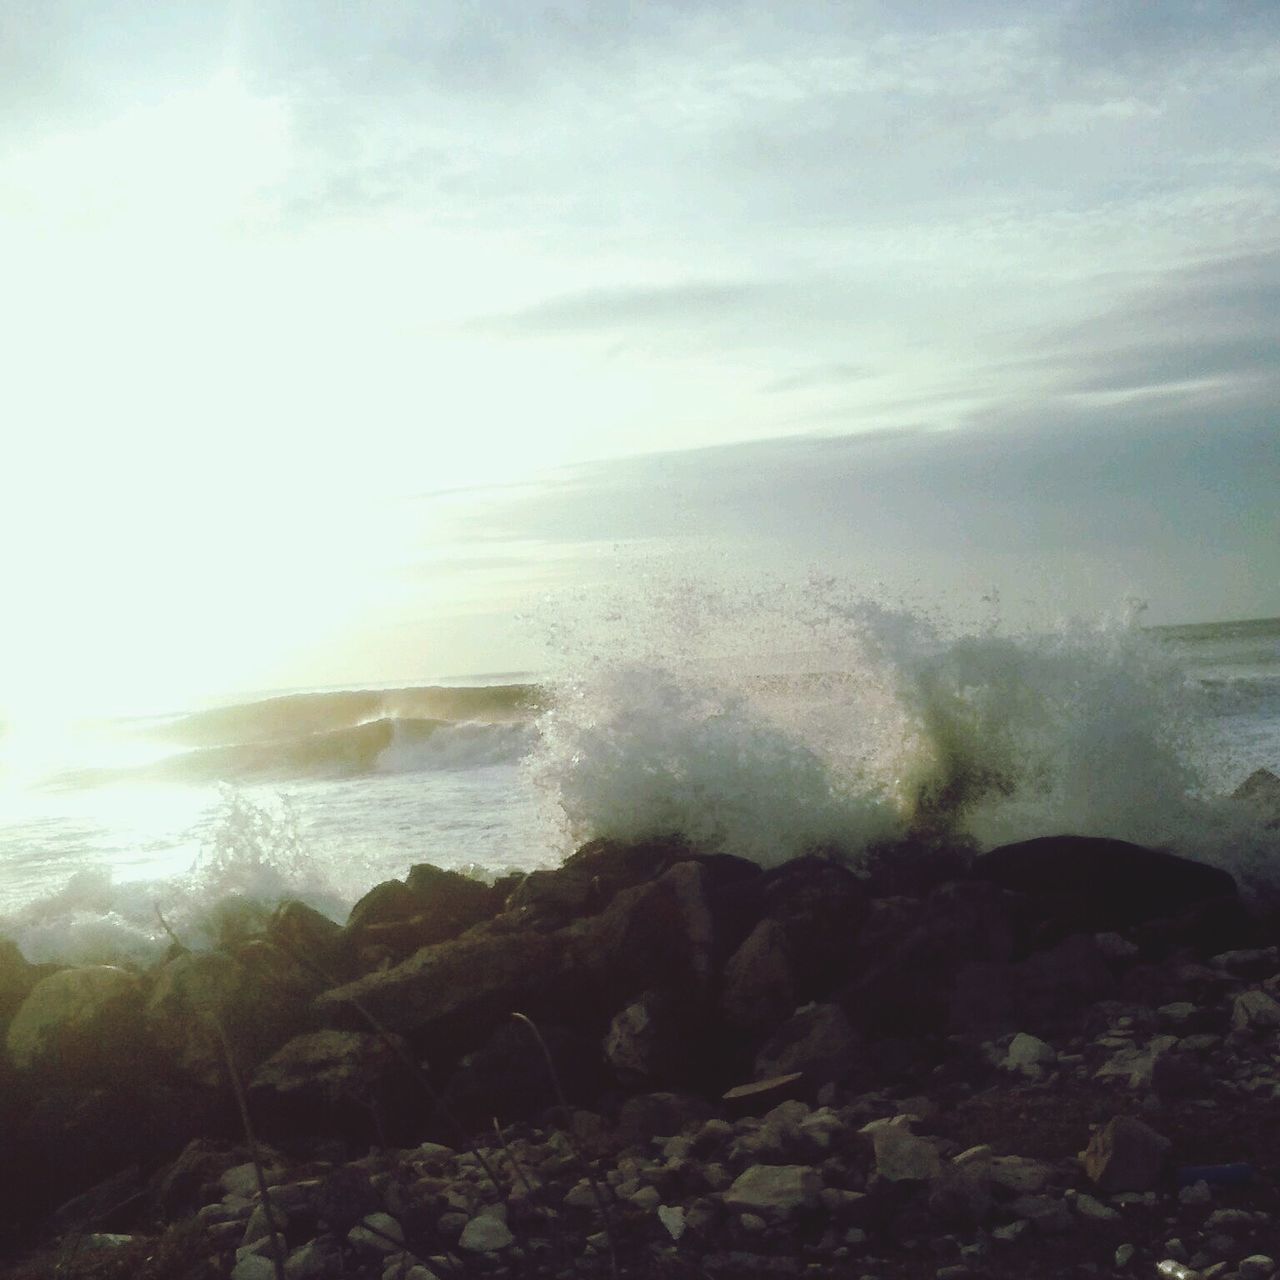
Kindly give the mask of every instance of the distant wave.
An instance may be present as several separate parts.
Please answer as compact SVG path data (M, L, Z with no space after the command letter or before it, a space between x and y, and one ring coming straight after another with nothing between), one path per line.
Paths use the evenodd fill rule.
M419 769L471 768L516 761L527 751L533 739L533 726L520 720L501 723L468 722L456 724L440 719L384 717L355 725L272 740L207 747L181 752L143 766L125 769L87 769L61 775L55 785L83 787L123 781L242 782L354 776L383 772L409 772Z
M282 741L365 727L371 723L470 722L502 723L527 719L539 709L543 692L532 684L507 684L491 686L424 686L393 689L294 693L194 712L152 726L150 732L168 739L205 748Z

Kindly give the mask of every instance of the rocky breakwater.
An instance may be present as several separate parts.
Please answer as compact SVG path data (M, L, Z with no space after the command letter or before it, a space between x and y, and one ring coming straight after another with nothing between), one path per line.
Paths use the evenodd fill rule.
M260 935L199 954L177 948L155 969L33 967L11 948L0 952L0 1016L5 1020L4 1197L9 1250L38 1249L9 1274L38 1276L53 1257L71 1275L274 1277L278 1260L288 1280L341 1275L424 1279L454 1275L923 1276L1150 1274L1162 1259L1223 1280L1264 1280L1275 1271L1280 1140L1280 929L1244 907L1225 873L1121 842L1059 837L996 850L962 869L960 856L924 860L948 878L902 875L903 848L892 874L862 878L836 860L809 856L768 871L728 855L704 855L679 841L588 844L559 868L489 886L425 865L370 891L342 928L297 903L283 905ZM245 1087L270 1192L263 1203L229 1086L227 1050Z

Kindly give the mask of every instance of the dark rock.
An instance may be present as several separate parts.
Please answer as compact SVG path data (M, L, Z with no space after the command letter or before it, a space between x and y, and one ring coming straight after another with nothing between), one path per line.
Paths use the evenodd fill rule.
M42 975L36 966L29 965L16 945L8 939L0 938L0 1030L8 1022L29 994L36 982Z
M600 839L589 842L568 857L559 868L532 872L521 881L507 901L507 911L517 913L523 921L557 928L582 917L593 916L604 910L618 892L652 881L677 862L694 856L691 847L677 836L669 839L632 842Z
M285 1041L310 1023L309 1004L319 985L282 950L262 940L243 945L234 956L219 951L179 955L156 973L143 1015L149 1037L180 1073L204 1086L217 1087L229 1083L223 1045L215 1020L219 1020L228 1038L237 1070L247 1073Z
M839 1005L823 1003L798 1012L780 1026L757 1053L754 1066L757 1079L766 1079L801 1071L815 1083L841 1080L857 1064L862 1044Z
M807 1000L826 996L839 987L848 973L858 942L860 928L868 912L868 898L864 886L848 867L829 859L812 856L793 859L765 873L761 887L766 917L781 927L797 999Z
M650 990L614 1016L604 1039L604 1057L617 1078L628 1086L668 1087L687 1083L692 1072L696 1031L688 1012L672 994Z
M1014 956L1016 931L1015 899L995 886L976 882L943 885L922 902L909 899L880 899L873 901L860 937L854 975L841 994L840 1001L854 1025L880 1034L914 1034L947 1026L957 976L968 963L1005 963Z
M5 1039L10 1061L21 1071L37 1073L45 1083L95 1083L115 1080L123 1073L137 1069L137 1051L141 1036L142 984L136 975L118 967L102 965L61 970L37 981L11 1020Z
M1049 950L1034 954L1015 966L1015 1010L1024 1023L1032 1028L1052 1024L1053 1020L1111 995L1115 989L1115 981L1094 937L1087 935L1073 935Z
M377 884L358 900L351 909L346 926L348 934L354 937L374 925L403 921L416 913L421 905L419 897L402 881L394 879Z
M719 1006L721 1014L728 1025L745 1030L768 1029L780 1023L798 1004L789 960L785 927L777 919L767 918L761 921L725 964Z
M244 1156L226 1143L199 1137L188 1143L176 1160L162 1168L153 1178L148 1190L153 1212L164 1221L193 1213L205 1203L202 1192L205 1187L216 1182L226 1170L242 1162Z
M309 966L336 981L350 977L348 952L342 927L310 906L298 901L282 903L273 914L268 926L267 939L305 967Z
M1141 1121L1129 1116L1116 1116L1103 1128L1093 1135L1083 1158L1086 1174L1100 1189L1110 1194L1125 1191L1145 1191L1157 1186L1171 1143Z
M328 1024L343 1028L366 1029L360 1005L388 1029L433 1044L433 1057L445 1057L475 1043L513 1011L539 1010L558 997L563 940L532 931L516 934L470 935L421 950L398 966L371 974L322 994L315 1002L318 1013Z
M634 1096L626 1101L620 1112L618 1124L619 1133L626 1140L647 1140L660 1136L672 1136L690 1132L704 1124L713 1114L712 1107L701 1099L687 1094L672 1092L656 1092Z
M1254 807L1268 827L1280 826L1280 777L1270 770L1259 767L1232 794L1233 799L1244 802Z
M1055 899L1055 913L1065 924L1083 933L1118 929L1148 920L1175 915L1213 899L1236 897L1236 882L1227 872L1165 852L1114 839L1063 835L1030 840L998 848L977 858L972 873L977 880L995 883L1007 889Z
M408 1068L394 1046L407 1053L404 1042L395 1037L390 1045L377 1035L363 1032L329 1030L308 1033L292 1038L256 1069L249 1084L249 1097L267 1132L369 1135L377 1107L386 1115L402 1116L411 1109L413 1094ZM396 1133L406 1132L406 1125L399 1125Z
M1155 1056L1151 1071L1151 1087L1162 1101L1169 1102L1208 1097L1212 1084L1212 1074L1206 1064L1195 1055L1188 1053L1162 1053Z
M532 1116L557 1103L557 1093L540 1047L527 1026L513 1019L498 1027L483 1045L460 1061L442 1092L431 1128L447 1141L456 1142L460 1136L451 1123L456 1117L467 1130L487 1126L496 1115L502 1125ZM579 1105L593 1100L603 1082L603 1066L598 1046L579 1033L553 1024L541 1023L538 1029L550 1054L567 1102Z
M705 989L710 979L713 925L704 890L704 871L697 863L686 861L675 864L657 880L618 892L604 912L565 931L576 976L585 991L592 992L606 1011L615 1008L648 988L681 990L693 997Z

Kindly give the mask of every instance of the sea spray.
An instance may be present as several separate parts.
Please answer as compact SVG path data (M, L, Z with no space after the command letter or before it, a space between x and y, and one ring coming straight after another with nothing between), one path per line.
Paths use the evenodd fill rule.
M1225 866L1255 885L1273 877L1278 843L1245 808L1215 793L1225 772L1206 727L1207 692L1132 615L1019 629L1004 624L997 613L961 621L857 593L827 579L734 594L680 582L652 593L646 610L633 601L609 600L579 626L588 651L574 650L572 625L558 627L565 670L527 769L564 850L592 836L635 838L679 832L701 845L772 863L814 849L835 849L858 861L879 842L910 835L945 836L980 846L1065 831L1118 837L1163 846Z
M285 898L297 898L335 917L346 912L323 867L311 856L300 833L297 816L287 796L253 798L225 787L218 807L208 823L203 851L188 872L159 880L116 880L108 867L88 867L75 872L61 888L12 913L4 922L4 931L33 963L52 959L81 964L126 961L145 963L162 953L169 940L156 911L187 944L199 948L261 925L272 908Z

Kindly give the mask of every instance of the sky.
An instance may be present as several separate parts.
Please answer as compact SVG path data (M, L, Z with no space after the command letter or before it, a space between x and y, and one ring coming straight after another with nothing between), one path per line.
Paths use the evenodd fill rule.
M1098 612L1140 598L1156 623L1280 614L1280 5L1186 1L681 3L339 0L11 0L0 9L0 592L0 707L135 706L243 690L538 668L538 624L560 599L659 571L718 579L819 574L928 599L997 593L1009 611Z

